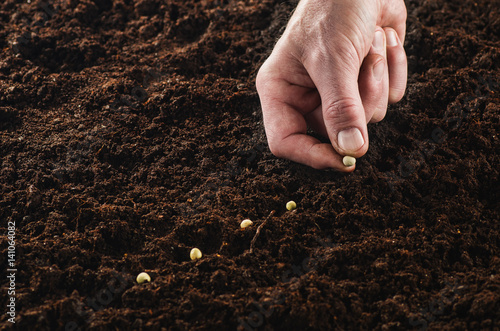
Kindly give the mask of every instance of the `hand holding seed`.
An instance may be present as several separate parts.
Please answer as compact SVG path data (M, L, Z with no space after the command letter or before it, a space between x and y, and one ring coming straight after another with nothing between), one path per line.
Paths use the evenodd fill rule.
M354 166L345 166L342 159L346 155L357 158L365 154L368 149L367 123L383 120L387 109L387 104L399 101L404 94L407 74L406 56L403 47L406 19L406 8L403 0L301 0L273 51L258 73L256 83L261 103L268 144L272 154L320 169L331 168L347 172L355 170ZM325 143L307 134L308 127L329 139L331 143Z

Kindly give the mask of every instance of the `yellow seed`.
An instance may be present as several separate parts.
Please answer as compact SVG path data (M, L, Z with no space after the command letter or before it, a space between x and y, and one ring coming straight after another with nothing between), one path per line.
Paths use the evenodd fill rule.
M296 209L297 207L296 203L293 201L289 201L288 203L287 201L286 208L286 209L290 211Z
M190 253L190 256L191 260L196 260L201 258L202 256L202 255L201 251L197 248L193 248Z
M136 279L137 283L141 284L145 282L151 282L151 277L145 272L143 272L139 274Z
M246 219L244 220L240 223L240 227L242 228L246 228L252 225L253 223L250 219Z
M343 160L343 164L347 167L350 167L356 164L356 159L354 157L350 156L344 156Z

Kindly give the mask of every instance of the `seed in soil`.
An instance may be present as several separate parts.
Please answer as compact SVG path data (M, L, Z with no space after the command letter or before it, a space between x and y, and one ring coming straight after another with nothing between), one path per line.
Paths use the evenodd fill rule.
M137 277L136 279L137 283L141 284L145 282L151 282L151 277L145 272L141 272Z
M343 160L343 164L347 167L350 167L356 164L356 159L354 157L350 156L344 156Z
M246 228L252 225L253 223L250 219L246 219L244 220L240 223L240 227L242 228Z
M196 260L201 258L202 256L202 255L201 251L197 248L193 248L190 253L190 256L191 260Z
M296 203L293 201L289 201L288 203L287 201L286 208L286 209L290 211L296 209L297 207Z

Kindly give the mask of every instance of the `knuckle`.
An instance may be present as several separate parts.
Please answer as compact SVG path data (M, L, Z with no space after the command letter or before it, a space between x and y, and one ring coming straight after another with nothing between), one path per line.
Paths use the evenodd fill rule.
M326 105L323 110L323 115L326 120L331 120L336 122L340 124L343 122L347 122L358 121L360 117L360 112L358 104L355 99L349 98L344 98L332 102Z
M259 91L263 90L264 87L266 82L266 78L267 74L265 72L263 67L261 67L257 74L256 79L256 87L257 91Z
M258 91L260 90L264 90L269 83L271 79L271 73L270 75L269 64L267 60L260 68L257 74L256 79L256 87Z

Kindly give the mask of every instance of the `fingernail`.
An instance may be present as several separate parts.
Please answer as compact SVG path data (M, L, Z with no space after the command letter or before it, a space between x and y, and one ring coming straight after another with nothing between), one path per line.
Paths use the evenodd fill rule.
M384 32L380 30L377 30L375 33L372 46L376 49L383 49L384 45L384 39L383 41L384 36Z
M350 128L352 129L347 129L339 132L338 137L338 142L340 148L347 152L354 152L361 148L364 144L364 140L362 135L359 129L355 128Z
M387 45L393 47L391 46L396 46L398 43L398 39L396 34L394 30L388 30L386 34L387 44Z
M384 62L382 61L378 61L373 67L373 74L375 78L377 81L381 81L383 77L384 69Z

